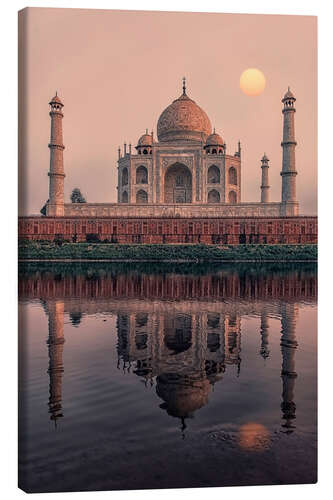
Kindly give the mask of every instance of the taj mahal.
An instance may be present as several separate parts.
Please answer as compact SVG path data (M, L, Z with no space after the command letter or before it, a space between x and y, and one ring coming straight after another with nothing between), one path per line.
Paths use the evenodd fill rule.
M296 182L295 97L289 87L282 99L283 131L282 138L281 201L270 201L269 160L265 153L258 161L258 187L260 167L261 173L260 194L258 188L258 202L243 202L241 189L242 171L242 152L240 143L230 152L221 134L213 129L209 118L203 109L188 95L184 77L181 96L177 98L160 115L157 125L157 137L147 130L139 139L135 147L125 143L122 148L118 148L118 162L117 203L65 203L64 194L65 175L63 133L62 127L64 105L57 93L50 101L51 135L50 139L49 198L46 207L46 216L21 217L19 221L19 235L29 239L54 239L55 234L77 241L85 241L86 235L93 233L105 242L130 243L292 243L317 243L317 217L300 216L296 192Z
M282 99L284 120L283 133L282 197L279 203L269 201L269 160L265 154L262 159L261 203L245 203L241 202L241 147L239 142L236 153L230 154L222 137L212 129L211 122L206 113L187 95L185 79L183 79L183 90L181 96L173 101L160 115L157 125L157 141L148 130L140 137L134 151L131 145L124 144L123 151L118 150L118 204L64 204L64 178L62 132L63 105L59 97L55 96L50 102L52 126L50 147L51 153L48 215L80 215L111 216L116 213L127 215L169 214L178 204L181 213L193 215L200 210L201 215L205 212L218 215L263 215L274 216L298 214L298 203L296 199L295 138L294 125L295 103L296 99L289 89Z

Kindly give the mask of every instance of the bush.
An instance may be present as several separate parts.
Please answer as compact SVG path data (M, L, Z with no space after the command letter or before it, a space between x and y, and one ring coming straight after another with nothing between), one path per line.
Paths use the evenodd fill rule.
M90 233L86 234L86 242L89 243L99 243L100 241L99 235L96 233Z
M54 240L53 240L56 245L61 246L64 242L64 238L63 234L56 234Z

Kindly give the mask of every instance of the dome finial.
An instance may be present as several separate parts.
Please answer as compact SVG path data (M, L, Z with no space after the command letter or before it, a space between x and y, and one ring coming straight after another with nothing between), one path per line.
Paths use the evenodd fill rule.
M183 95L186 95L186 79L187 78L183 77Z

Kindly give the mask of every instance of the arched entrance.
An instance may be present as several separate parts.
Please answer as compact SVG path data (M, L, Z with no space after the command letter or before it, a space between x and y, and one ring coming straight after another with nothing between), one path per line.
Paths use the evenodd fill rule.
M218 191L214 189L212 190L210 190L208 194L208 203L219 203L220 201L220 195Z
M175 354L180 354L178 353L184 352L190 348L192 344L192 319L190 315L182 314L177 314L173 316L169 316L165 317L164 343L166 347L170 350Z
M148 201L148 197L147 192L143 190L139 190L136 195L136 203L140 204L141 203L147 203Z
M220 169L215 165L211 165L208 170L207 180L208 184L213 184L220 183Z
M229 203L232 204L236 204L237 202L237 195L235 191L230 191L229 194Z
M164 203L192 203L192 175L189 169L184 165L180 163L176 163L167 169L164 180Z

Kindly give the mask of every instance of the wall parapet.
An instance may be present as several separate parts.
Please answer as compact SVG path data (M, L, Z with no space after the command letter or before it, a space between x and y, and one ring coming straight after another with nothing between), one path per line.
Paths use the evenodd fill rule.
M75 242L86 241L87 235L95 234L101 241L126 244L137 243L150 244L169 243L242 244L317 244L317 217L311 216L269 217L213 217L209 216L195 217L140 217L136 216L128 217L98 217L94 216L50 217L19 217L19 237L23 239L52 241L59 238Z

